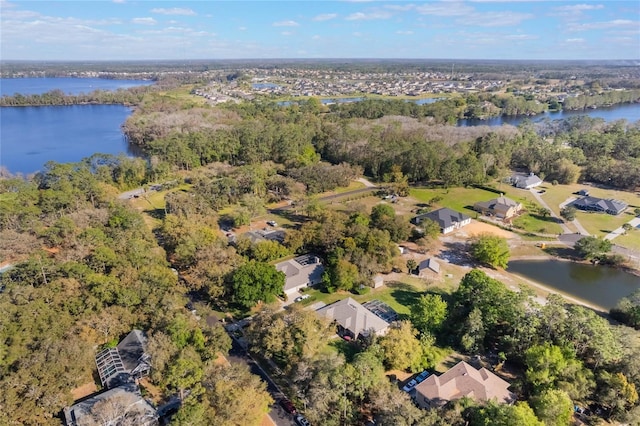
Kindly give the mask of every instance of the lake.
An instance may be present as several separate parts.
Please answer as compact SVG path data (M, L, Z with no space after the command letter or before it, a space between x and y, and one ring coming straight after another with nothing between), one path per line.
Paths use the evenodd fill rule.
M622 104L610 107L573 111L567 111L547 112L533 116L508 116L494 117L486 120L474 119L463 119L458 121L457 126L475 126L479 125L500 126L504 124L508 124L516 126L527 119L533 122L543 121L547 119L554 120L566 119L575 116L586 115L593 118L601 118L608 122L624 119L631 123L640 120L640 103L632 103L630 104Z
M0 96L11 96L17 93L25 95L42 94L57 89L66 94L73 95L77 95L81 93L89 93L96 90L111 91L133 87L153 84L153 81L145 80L121 80L94 78L83 78L62 77L58 78L0 78Z
M616 305L621 298L629 295L640 288L640 277L631 274L618 269L597 265L576 263L567 261L549 260L518 260L509 262L508 271L520 275L525 278L539 283L551 289L556 290L567 295L584 301L591 305L602 307L604 310L608 310Z
M76 162L95 153L119 154L124 153L128 155L132 154L120 127L131 113L131 109L121 105L76 105L72 106L8 107L0 108L0 133L1 137L0 166L5 167L12 173L30 174L42 169L43 165L50 160L62 163L67 162Z

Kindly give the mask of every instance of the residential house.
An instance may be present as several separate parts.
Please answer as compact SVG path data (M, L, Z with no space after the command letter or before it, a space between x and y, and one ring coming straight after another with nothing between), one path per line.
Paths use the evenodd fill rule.
M134 383L128 383L93 395L78 401L70 407L63 409L65 426L111 425L130 424L132 425L149 426L158 425L158 417L155 407L142 397L139 387Z
M418 225L426 219L432 220L439 224L442 233L446 234L467 225L471 222L471 218L464 214L448 208L442 208L437 210L416 216L411 220L414 224Z
M529 175L521 174L516 174L512 175L509 179L509 183L518 188L523 189L530 189L539 186L544 182L540 178L533 173L529 173Z
M146 352L147 342L147 338L141 330L133 330L117 345L117 349L122 361L125 371L127 372L135 379L148 375L151 368L150 357Z
M489 216L494 216L501 219L510 219L522 210L522 204L501 195L500 197L492 199L488 201L474 203L474 210Z
M418 275L422 275L421 276L429 271L439 274L440 270L440 266L438 262L434 259L433 258L429 258L424 260L419 263L418 268Z
M612 199L603 199L595 197L587 196L574 201L571 205L578 209L586 211L603 212L613 215L618 215L624 211L628 206L627 204L621 201Z
M285 281L284 292L288 297L305 287L312 286L318 284L322 281L322 277L324 269L319 257L312 254L307 254L275 264L277 270L283 272L286 276Z
M349 297L321 308L316 311L320 316L336 322L338 326L338 334L356 339L362 336L366 336L372 332L378 335L384 335L389 327L389 323L376 315L353 299Z
M281 230L267 229L248 231L241 235L241 237L247 238L254 244L264 241L274 241L278 242L282 244L286 236L285 231ZM231 241L233 244L236 240L235 238Z
M488 401L493 400L499 403L509 403L515 400L515 395L508 390L510 384L485 368L477 369L463 361L462 361L440 376L432 375L415 387L415 401L421 408L428 408L441 406L451 401L466 397L470 398L476 401Z
M150 368L150 357L146 352L146 338L141 330L133 330L114 348L108 348L103 350L97 354L95 359L98 372L102 385L107 388L111 388L119 386L126 383L132 382L141 377L148 375Z

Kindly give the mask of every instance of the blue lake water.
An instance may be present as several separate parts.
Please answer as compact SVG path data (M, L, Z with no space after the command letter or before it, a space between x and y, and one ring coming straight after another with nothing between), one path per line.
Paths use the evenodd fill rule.
M475 126L479 125L500 126L504 124L508 124L516 126L526 120L536 122L548 119L555 120L566 119L575 116L586 115L593 118L601 118L608 122L624 119L631 123L640 120L640 103L633 103L629 104L623 104L610 107L575 111L567 111L547 112L533 116L510 116L494 117L486 120L474 119L467 119L459 120L457 126Z
M42 169L43 165L50 160L58 162L77 162L96 153L119 154L132 154L120 127L131 113L131 108L119 105L75 105L71 106L7 107L0 108L0 166L5 167L12 173L30 174Z
M594 265L552 260L518 260L509 262L508 271L542 284L552 289L587 302L592 305L602 307L605 311L615 306L620 299L629 295L640 288L640 277L617 269L599 265Z
M77 95L81 93L89 93L96 90L111 91L139 86L150 85L155 82L147 80L121 80L94 78L83 78L61 77L59 78L0 78L0 96L11 96L17 93L25 95L42 94L57 89L69 95Z

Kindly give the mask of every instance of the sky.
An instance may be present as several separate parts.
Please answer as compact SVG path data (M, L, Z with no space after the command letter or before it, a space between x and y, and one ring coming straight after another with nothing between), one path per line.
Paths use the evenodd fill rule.
M135 1L131 0L37 1L0 1L0 58L7 60L146 60L309 58L509 59L640 59L640 0L584 0L580 1L494 0L366 1L360 0L338 1L273 1L269 0L253 1Z

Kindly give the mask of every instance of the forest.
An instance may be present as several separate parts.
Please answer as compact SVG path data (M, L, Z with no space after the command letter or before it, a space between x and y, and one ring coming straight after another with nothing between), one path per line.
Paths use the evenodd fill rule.
M586 179L629 190L640 186L640 129L637 124L584 118L519 126L460 128L446 125L457 101L418 109L406 103L372 101L326 108L313 99L289 106L259 101L208 107L150 91L124 125L129 140L143 149L148 159L95 155L75 164L50 163L32 179L10 178L0 179L0 258L14 264L0 278L0 408L10 425L60 424L59 411L72 402L71 390L93 380L95 351L115 344L134 327L147 331L152 362L151 382L166 396L189 393L171 424L257 424L273 402L264 384L244 368L220 366L215 359L229 351L231 340L219 323L212 326L186 309L191 300L237 317L255 314L247 333L251 351L269 357L281 371L292 397L304 406L311 424L335 425L358 424L367 413L385 425L567 425L576 405L593 409L593 422L603 419L634 424L640 422L637 388L640 384L640 350L635 329L612 323L590 310L551 296L542 307L525 288L516 293L478 269L467 273L453 293L427 292L411 302L411 311L383 337L364 340L343 353L326 349L332 327L305 309L277 312L265 303L282 296L283 277L272 261L292 254L317 253L327 268L321 285L324 292L366 292L373 275L397 268L397 242L410 240L427 247L440 231L418 233L388 205L343 212L329 209L308 196L343 186L363 174L400 190L411 184L434 183L449 187L489 183L516 169L533 171L562 184ZM434 367L450 349L469 355L481 354L518 373L511 386L521 401L514 405L478 404L466 398L438 409L421 410L383 374L391 369L415 372ZM291 199L298 226L287 231L283 244L240 239L231 245L221 229L222 223L249 224L273 201ZM166 187L166 205L147 217L116 198L121 191L160 182ZM637 327L638 296L629 296L613 314Z

